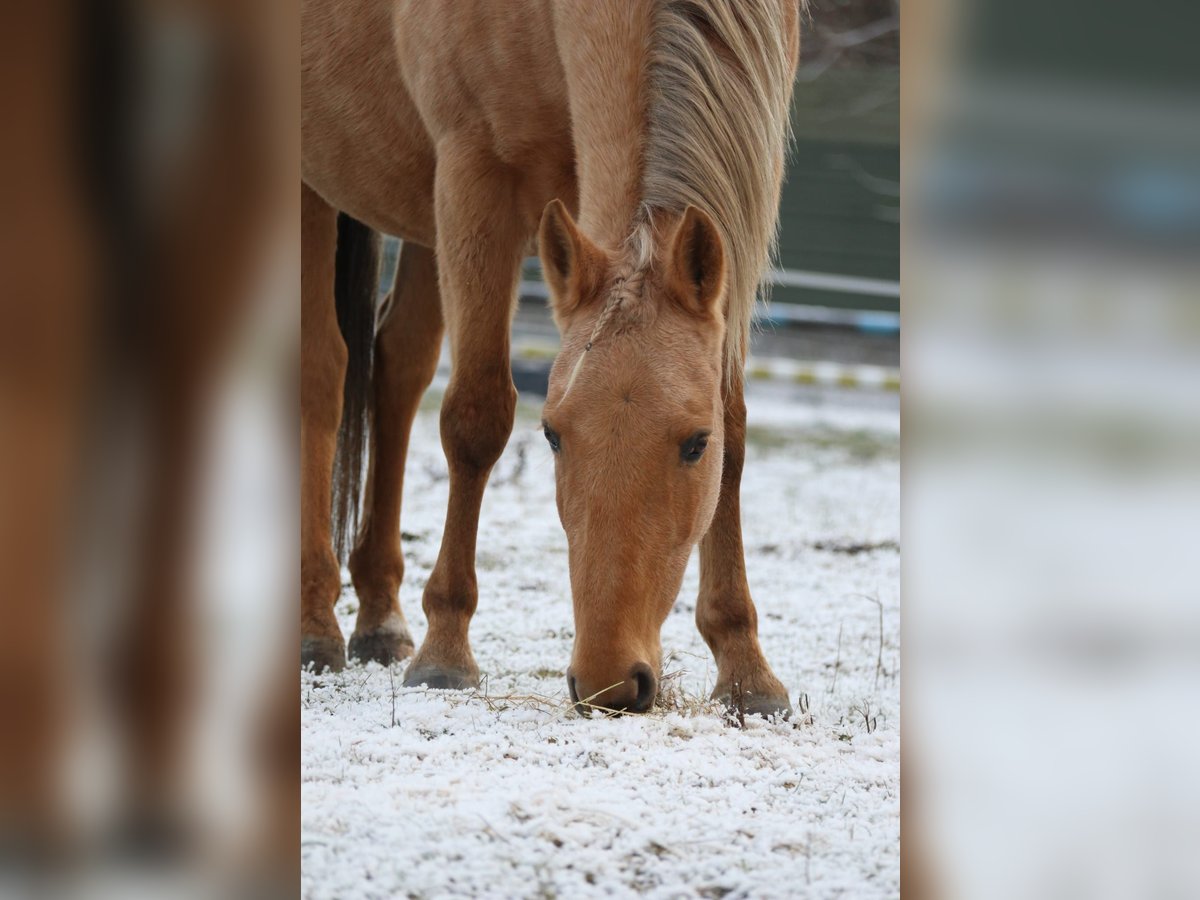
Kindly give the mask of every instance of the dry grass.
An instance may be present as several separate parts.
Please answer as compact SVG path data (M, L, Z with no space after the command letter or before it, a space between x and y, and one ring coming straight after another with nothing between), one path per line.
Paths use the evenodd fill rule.
M466 691L437 691L438 698L456 707L468 704L478 704L497 714L515 710L536 711L545 715L547 723L571 717L612 719L624 714L593 702L597 697L618 684L611 685L576 703L561 694L547 694L531 691L494 691L485 675L480 687ZM745 727L744 705L739 709L737 703L730 707L718 700L689 691L681 685L686 670L679 668L665 673L661 679L659 693L652 708L641 716L664 718L671 713L688 717L715 716L736 727ZM398 725L395 709L398 688L393 671L389 668L391 695L391 725Z

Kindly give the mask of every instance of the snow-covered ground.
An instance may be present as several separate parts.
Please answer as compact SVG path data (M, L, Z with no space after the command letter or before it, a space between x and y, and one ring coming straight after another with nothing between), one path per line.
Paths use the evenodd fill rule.
M886 404L854 408L789 402L776 385L751 385L748 457L742 494L748 565L765 653L793 696L794 723L748 719L744 729L732 727L705 697L716 669L692 621L698 576L695 554L673 613L663 629L667 702L648 715L589 720L570 711L565 676L573 636L565 538L555 514L552 458L538 430L539 407L523 399L513 438L494 472L483 508L478 555L479 608L470 635L486 683L477 693L401 689L401 671L354 665L338 676L302 675L302 850L305 898L629 896L674 897L891 897L899 894L899 414ZM446 469L438 438L435 389L415 423L402 516L407 572L401 600L416 641L425 633L420 596L437 553L446 503ZM346 635L352 630L356 599L347 589L336 607Z

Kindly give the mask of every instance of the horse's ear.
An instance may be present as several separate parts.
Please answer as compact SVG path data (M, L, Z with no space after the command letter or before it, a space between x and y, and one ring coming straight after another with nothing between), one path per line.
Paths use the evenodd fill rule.
M723 293L725 278L725 257L722 239L716 225L706 213L693 206L688 206L674 235L670 258L670 276L675 289L672 293L681 300L685 309L696 314L705 315L720 314L718 306Z
M590 299L590 290L598 270L601 252L579 229L562 202L556 198L548 204L543 213L538 236L538 246L545 279L549 287L552 309L557 323L562 327L564 318L568 316L580 305Z

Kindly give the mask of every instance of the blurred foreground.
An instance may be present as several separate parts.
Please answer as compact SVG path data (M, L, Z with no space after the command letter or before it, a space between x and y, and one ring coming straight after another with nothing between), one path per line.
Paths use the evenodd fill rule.
M240 888L294 893L298 866L298 719L290 596L294 596L294 373L298 330L295 189L298 170L295 12L279 2L51 3L7 4L0 14L0 102L6 123L0 149L0 570L0 894L10 896L52 877L60 888L128 896L135 875L153 874L151 896L210 888L226 896Z

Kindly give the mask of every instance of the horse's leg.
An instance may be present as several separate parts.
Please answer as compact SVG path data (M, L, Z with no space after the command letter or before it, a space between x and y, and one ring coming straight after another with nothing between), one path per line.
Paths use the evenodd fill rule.
M183 769L189 714L197 695L197 647L193 641L193 598L185 580L185 564L204 431L207 382L212 373L218 342L203 340L186 352L187 336L180 328L159 328L159 339L177 352L164 355L147 380L148 405L146 499L141 515L140 556L129 618L113 654L117 715L127 731L130 795L122 824L123 839L168 851L185 838L192 824L175 799ZM197 281L170 296L180 310L198 310ZM235 312L230 303L213 303L215 314L225 319Z
M719 668L713 696L752 713L766 715L790 712L790 705L785 687L773 674L762 652L757 635L757 616L747 581L740 518L740 486L745 454L746 411L741 384L727 390L725 402L725 455L719 500L713 522L701 545L701 581L696 613L697 626L714 655Z
M443 308L451 345L453 372L441 409L441 437L450 472L450 492L446 522L438 558L423 595L423 608L429 620L428 632L404 679L406 685L427 684L433 687L460 688L477 685L479 672L468 642L468 627L478 601L474 562L479 513L486 481L511 432L516 402L509 352L511 324L525 232L511 175L487 154L465 147L444 149L440 156L435 191L438 226L438 266Z
M350 568L360 605L356 627L349 644L349 656L365 661L374 660L384 664L410 656L414 647L397 597L404 571L400 537L400 517L404 470L411 427L421 398L436 370L443 329L435 256L431 249L410 243L402 245L396 281L384 307L376 340L370 463L360 535L350 559Z
M317 672L325 668L337 671L345 665L345 646L333 609L340 590L340 569L332 548L331 525L331 480L342 406L343 384L347 362L347 350L338 328L334 299L334 275L337 234L337 212L306 186L301 187L301 291L302 295L301 386L301 665L312 663Z
M254 299L252 289L266 228L279 220L264 216L280 198L273 186L257 191L253 161L249 173L206 188L195 201L188 195L185 209L173 209L144 256L145 294L135 290L125 299L127 311L138 311L140 329L120 347L130 374L139 378L138 402L144 415L142 483L144 494L136 509L136 576L131 588L124 627L112 652L114 704L127 741L131 794L122 813L123 838L168 852L196 826L185 806L186 745L203 685L200 652L210 648L196 640L196 589L189 584L189 549L195 542L196 510L205 473L204 454L225 356ZM253 148L224 133L218 151L205 162L224 175L236 171L239 163L256 159ZM241 207L248 200L258 200L250 212Z

